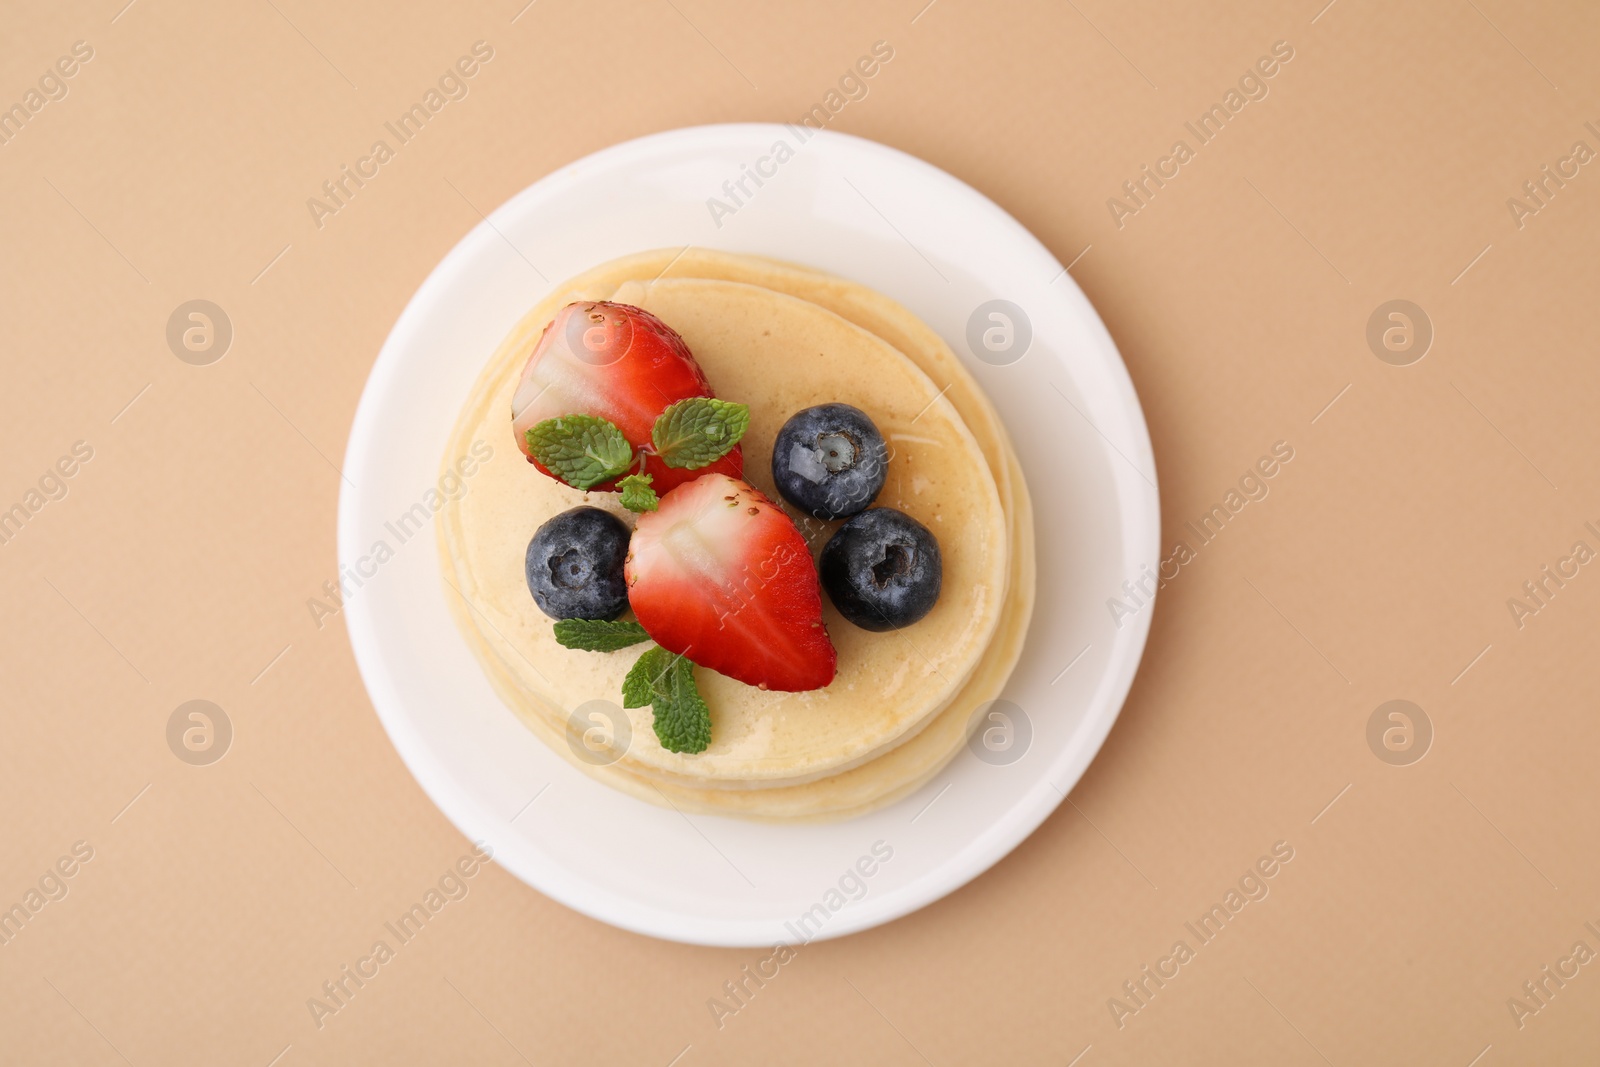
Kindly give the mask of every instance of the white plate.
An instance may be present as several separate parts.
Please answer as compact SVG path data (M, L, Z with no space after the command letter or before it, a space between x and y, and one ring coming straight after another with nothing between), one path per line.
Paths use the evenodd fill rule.
M881 145L841 134L752 124L692 128L646 137L599 152L536 182L472 230L432 272L400 317L374 365L352 427L339 512L338 557L348 572L381 540L394 552L346 602L344 612L357 661L379 718L422 788L469 839L488 841L498 863L541 892L601 921L657 937L710 945L757 946L847 934L900 917L953 891L994 864L1045 819L1077 781L1106 736L1131 685L1150 623L1149 606L1115 624L1106 600L1159 558L1159 514L1152 450L1137 397L1110 335L1062 265L1022 226L980 193L925 162ZM447 435L476 375L511 326L554 284L616 256L684 244L765 255L819 268L870 286L902 302L944 336L992 397L1010 431L1033 491L1038 539L1038 604L1024 656L1004 695L1020 711L1010 733L995 719L989 763L965 750L921 792L885 810L843 823L789 826L683 814L637 801L587 778L535 738L497 698L455 627L443 596L432 525L402 542L390 525L433 488ZM967 342L969 317L992 298L1023 308L1033 336L1021 357L1001 366L975 358ZM749 178L737 205L724 189L749 167L767 172L759 189ZM862 863L873 875L849 874L875 846L893 858ZM737 209L713 217L712 196Z

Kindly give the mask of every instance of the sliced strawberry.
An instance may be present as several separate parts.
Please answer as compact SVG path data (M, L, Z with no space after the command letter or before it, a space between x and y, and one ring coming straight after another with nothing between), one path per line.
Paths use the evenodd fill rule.
M545 475L555 476L530 455L525 431L540 422L566 414L585 414L603 417L617 426L635 450L649 443L655 419L671 404L690 397L713 397L706 378L681 337L657 317L641 309L610 301L567 304L545 329L528 359L512 401L513 431L520 448ZM668 467L658 456L648 455L644 471L654 477L653 488L660 495L709 471L742 477L742 452L737 447L711 464L695 471ZM615 479L594 487L599 491L615 491Z
M624 569L630 605L639 622L659 645L713 670L751 685L779 691L802 691L824 687L834 679L837 658L823 622L818 576L805 540L788 516L752 486L724 474L706 474L662 497L658 511L640 514Z

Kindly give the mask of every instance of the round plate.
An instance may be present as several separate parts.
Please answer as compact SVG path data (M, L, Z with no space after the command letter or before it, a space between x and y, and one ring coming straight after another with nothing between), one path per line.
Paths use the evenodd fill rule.
M381 722L421 787L468 838L488 843L500 865L548 896L597 919L656 937L721 946L767 946L843 935L900 917L953 891L1002 858L1044 820L1076 783L1109 731L1133 680L1150 624L1151 603L1114 619L1106 601L1157 564L1160 518L1153 457L1141 408L1112 338L1064 268L1029 232L986 197L935 167L888 147L845 135L789 126L745 124L673 130L606 149L543 178L497 210L447 254L405 308L376 361L352 425L339 510L338 547L342 571L362 577L343 607L356 659ZM946 339L997 404L1032 488L1038 539L1038 603L1021 662L983 732L922 790L896 805L847 822L786 825L692 815L640 802L590 779L540 742L497 697L456 628L445 601L432 522L419 529L400 518L432 497L447 436L477 374L512 325L557 283L599 263L636 251L685 245L756 254L807 265L865 284L905 304Z

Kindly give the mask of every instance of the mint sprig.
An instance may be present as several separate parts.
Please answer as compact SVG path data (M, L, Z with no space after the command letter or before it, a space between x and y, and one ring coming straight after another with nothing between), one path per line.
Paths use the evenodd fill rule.
M745 405L704 397L696 397L679 401L669 406L657 419L652 428L652 443L655 451L668 467L693 470L706 466L730 452L747 430L749 423L749 408Z
M671 665L672 654L657 646L645 651L634 664L624 679L622 687L624 708L631 709L641 708L651 703L658 678L663 680Z
M674 661L665 703L658 697L652 703L654 714L653 725L659 741L669 751L680 753L700 753L708 747L711 736L711 723L708 706L699 693L695 682L692 662L680 656Z
M637 622L621 620L589 620L573 618L557 621L553 627L555 638L563 647L598 652L609 652L619 650L650 639L648 633Z
M653 711L653 726L659 742L666 750L677 753L700 753L708 747L711 736L711 724L708 706L698 692L693 673L694 665L688 659L658 646L645 651L623 681L624 708L638 708L649 702Z
M566 483L581 490L587 490L622 474L633 464L633 449L619 428L606 419L591 415L569 414L540 422L525 432L532 457Z
M623 478L617 483L621 493L620 502L623 507L635 512L656 511L659 506L658 496L651 487L653 476L646 474L634 474Z

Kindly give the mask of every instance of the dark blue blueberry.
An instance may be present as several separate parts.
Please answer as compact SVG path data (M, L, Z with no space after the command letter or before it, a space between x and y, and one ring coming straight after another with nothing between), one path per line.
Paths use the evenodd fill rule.
M927 615L939 598L942 582L942 559L937 539L924 525L898 510L880 507L864 511L845 522L826 544L819 558L819 578L839 612L850 622L869 631L885 631L911 625Z
M840 402L806 408L792 416L778 432L772 455L772 474L777 490L793 505L816 518L830 520L857 514L873 503L886 481L888 456L884 439L870 418L862 410Z
M554 619L612 620L620 616L629 606L623 570L630 537L629 527L610 513L594 507L578 507L560 514L542 524L528 544L525 561L526 580L538 608Z

